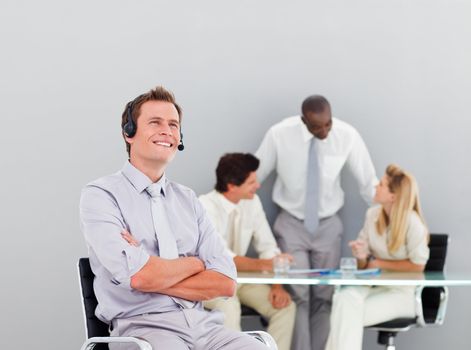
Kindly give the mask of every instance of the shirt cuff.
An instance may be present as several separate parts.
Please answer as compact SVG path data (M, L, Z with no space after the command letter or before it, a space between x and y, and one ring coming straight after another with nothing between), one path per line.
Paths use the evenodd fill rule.
M131 246L124 248L122 252L126 261L127 268L127 272L126 276L122 279L118 278L119 281L130 287L131 277L141 270L147 262L151 256L147 252L142 245L138 247Z
M261 253L259 256L260 259L271 259L280 254L281 254L281 251L277 249L272 251L266 252Z
M235 281L237 278L237 273L233 259L229 259L219 256L220 257L215 257L212 259L208 259L204 260L205 265L207 270L212 270L220 273L230 278Z
M420 265L426 265L427 261L428 261L428 257L422 257L416 256L418 257L413 257L409 258L410 261L415 264Z

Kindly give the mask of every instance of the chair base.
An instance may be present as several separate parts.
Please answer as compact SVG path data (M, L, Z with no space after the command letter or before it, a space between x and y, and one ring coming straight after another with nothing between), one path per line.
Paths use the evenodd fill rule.
M399 318L367 327L369 329L378 331L377 343L380 345L384 345L386 350L395 350L396 348L394 342L396 335L400 332L407 331L411 328L416 324L416 318Z
M388 350L395 350L396 348L394 342L394 340L397 334L397 332L379 331L378 334L377 343L381 345L385 345L385 349Z

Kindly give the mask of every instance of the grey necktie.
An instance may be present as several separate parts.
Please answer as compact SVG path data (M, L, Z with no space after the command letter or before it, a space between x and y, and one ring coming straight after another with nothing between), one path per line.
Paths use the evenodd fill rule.
M161 258L168 259L175 259L179 257L177 245L175 238L170 227L164 203L164 198L162 194L162 186L160 182L152 184L146 188L147 191L151 197L151 203L153 222L159 248L159 254ZM195 302L186 300L176 297L171 297L178 305L184 308L194 308Z
M308 159L307 178L306 189L305 212L304 226L309 233L314 234L318 226L319 222L318 212L319 196L319 167L317 154L316 139L317 138L313 137L310 144Z

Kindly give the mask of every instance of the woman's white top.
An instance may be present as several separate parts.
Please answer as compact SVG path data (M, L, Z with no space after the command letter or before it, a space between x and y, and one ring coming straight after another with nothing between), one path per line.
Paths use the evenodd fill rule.
M416 212L411 212L405 240L405 244L391 255L388 250L388 244L391 239L391 234L389 228L381 235L377 233L376 224L381 210L381 206L376 206L368 209L364 225L357 238L366 242L370 254L377 258L387 260L403 260L408 259L413 263L420 265L425 265L429 257L428 238L428 230Z

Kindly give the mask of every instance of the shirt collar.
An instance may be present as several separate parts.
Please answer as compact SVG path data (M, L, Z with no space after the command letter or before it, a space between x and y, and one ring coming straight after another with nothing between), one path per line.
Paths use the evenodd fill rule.
M145 190L148 186L152 184L152 182L146 175L136 168L128 161L126 161L121 171L123 174L138 192L139 193ZM157 183L161 183L162 189L162 193L165 197L166 187L168 182L165 173L164 173Z
M303 121L301 120L302 131L302 135L303 141L307 143L307 142L311 142L311 141L314 137L314 135L310 132L309 131Z
M215 194L219 201L222 207L227 214L230 214L232 211L236 209L238 205L230 201L221 193L215 190L214 189Z

